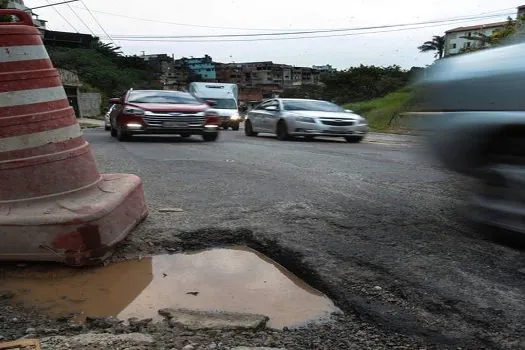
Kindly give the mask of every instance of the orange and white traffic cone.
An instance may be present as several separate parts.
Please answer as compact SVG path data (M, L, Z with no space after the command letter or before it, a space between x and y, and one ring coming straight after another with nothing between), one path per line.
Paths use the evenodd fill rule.
M18 22L0 24L0 260L33 261L58 261L77 266L93 263L103 260L110 255L114 246L126 237L131 230L148 215L141 180L136 175L120 174L101 175L89 145L84 139L73 110L68 101L58 73L53 67L42 41L40 33L26 12L15 10L0 10L0 16L7 15L19 18Z

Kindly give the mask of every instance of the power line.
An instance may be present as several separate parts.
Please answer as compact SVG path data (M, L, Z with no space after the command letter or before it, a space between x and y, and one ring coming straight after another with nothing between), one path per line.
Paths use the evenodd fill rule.
M372 34L393 32L406 31L435 27L440 27L444 24L434 24L432 25L420 26L408 28L400 28L372 31L358 32L339 34L324 35L310 36L288 37L274 38L276 37L268 38L236 39L202 40L189 40L169 39L165 40L151 39L143 38L145 39L117 39L117 41L142 42L172 43L210 43L233 42L249 42L272 41L292 40L311 39L354 36ZM464 23L469 21L456 22L459 23Z
M141 21L153 23L166 24L181 26L200 28L218 29L235 30L254 31L258 31L281 32L287 29L282 28L278 29L274 28L251 28L231 27L217 26L203 25L175 22L156 20L135 17L119 14L97 10L90 10L93 12L104 14L112 16L126 18ZM487 12L483 12L472 16L480 16L488 14L510 10L515 8L506 8ZM327 29L297 29L297 31L311 31L315 30L322 31ZM456 18L461 19L464 15ZM82 9L83 8L75 7L78 9ZM500 15L492 15L495 17Z
M67 4L67 5L69 8L81 22L88 30L89 31L90 31L93 36L97 36L96 35L94 32L86 23L78 14L72 7L71 5Z
M72 2L76 2L81 0L68 0L70 1L65 1L60 3L56 3L52 4L48 1L47 1L49 5L48 5L39 6L35 7L29 9L32 10L44 8L60 5L64 4L68 4Z
M117 46L112 38L106 31L97 19L89 9L83 0L80 0L81 3L98 25L107 37L113 44L113 45Z
M71 27L74 31L78 33L79 31L73 26L69 20L65 17L54 7L53 6L54 11ZM56 4L51 4L49 0L46 0L46 2L51 6L58 5Z
M282 28L278 29L273 28L257 28L235 27L213 26L183 23L166 21L148 19L130 16L97 10L90 10L93 12L118 17L131 19L139 21L154 23L190 27L200 28L215 29L235 30L258 31L282 31ZM79 7L75 7L75 8L83 10L83 9Z
M234 34L204 35L165 36L143 35L113 35L114 38L119 39L133 39L137 38L144 39L142 38L153 39L193 39L216 38L256 37L267 36L299 35L316 34L355 31L392 28L420 25L435 24L440 24L463 21L480 19L503 16L500 14L496 15L492 15L468 17L453 19L447 19L430 21L396 24L362 27L320 30L298 31L289 32L267 33Z

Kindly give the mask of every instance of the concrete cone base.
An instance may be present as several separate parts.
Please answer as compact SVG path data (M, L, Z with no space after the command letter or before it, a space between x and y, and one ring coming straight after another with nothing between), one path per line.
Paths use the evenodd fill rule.
M103 174L98 182L79 191L24 201L0 201L0 260L9 261L52 261L65 263L74 267L99 263L110 256L116 244L123 240L148 214L140 178L134 175L121 174Z

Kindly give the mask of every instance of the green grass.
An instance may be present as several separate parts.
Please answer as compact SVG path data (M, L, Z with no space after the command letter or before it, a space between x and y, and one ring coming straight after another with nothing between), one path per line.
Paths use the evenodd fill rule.
M412 97L412 90L409 88L403 88L403 89L389 94L381 98L354 103L350 103L343 106L346 108L352 110L356 113L365 117L368 119L369 125L372 129L380 131L399 129L406 128L406 123L400 118L398 118L399 114L407 110Z

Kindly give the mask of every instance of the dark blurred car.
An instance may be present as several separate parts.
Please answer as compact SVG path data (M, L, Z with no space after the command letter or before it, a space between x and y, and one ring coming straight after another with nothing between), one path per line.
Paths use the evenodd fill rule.
M514 235L525 232L525 43L522 42L443 59L426 70L423 78L415 84L417 92L415 102L418 112L414 113L419 120L424 121L422 126L430 132L428 138L432 152L449 169L477 179L477 189L473 194L468 214L474 220L497 228L501 228Z
M117 105L110 113L110 123L111 135L121 141L129 140L133 135L156 134L177 134L183 137L189 137L193 135L201 135L204 141L214 141L218 139L220 119L217 113L209 110L211 107L188 93L176 91L156 90L130 90L120 98L111 99L111 103Z

